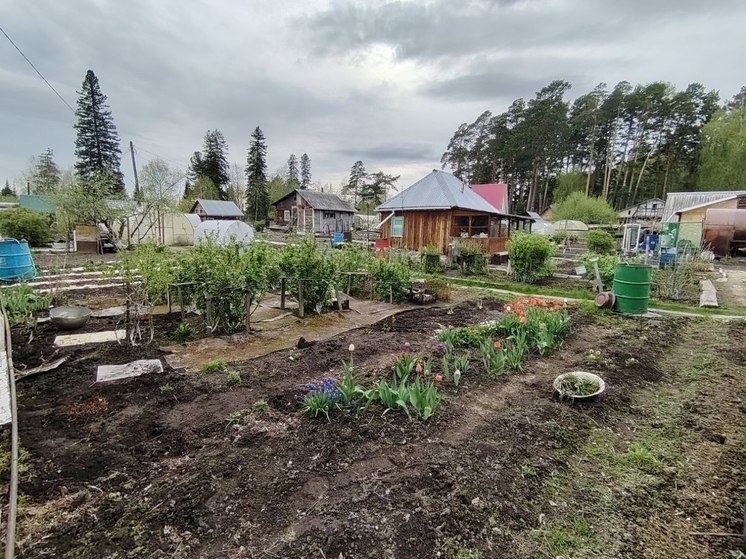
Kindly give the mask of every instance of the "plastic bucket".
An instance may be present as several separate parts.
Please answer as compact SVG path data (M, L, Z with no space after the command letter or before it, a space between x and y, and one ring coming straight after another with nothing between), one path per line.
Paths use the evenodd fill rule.
M619 312L629 314L644 314L648 309L652 273L652 269L650 265L621 263L616 266L613 283L613 292L615 296L615 309Z
M36 277L36 269L30 251L28 244L25 240L19 241L15 239L5 239L0 241L0 281L15 281L21 279L30 279Z

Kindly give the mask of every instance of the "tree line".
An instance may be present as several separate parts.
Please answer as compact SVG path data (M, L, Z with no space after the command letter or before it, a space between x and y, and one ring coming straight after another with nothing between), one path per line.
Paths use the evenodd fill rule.
M744 187L746 176L741 163L746 152L743 141L744 91L724 107L719 107L719 93L694 82L681 91L663 81L633 86L627 82L620 82L610 90L604 82L571 103L565 98L571 87L569 81L555 80L537 92L533 99L516 99L505 112L495 115L486 110L472 123L462 123L451 138L441 160L443 168L449 167L456 176L471 184L501 181L508 183L515 210L542 210L575 191L602 198L618 208L652 197L665 197L667 192L699 189L708 190ZM729 169L729 175L718 175L714 169Z

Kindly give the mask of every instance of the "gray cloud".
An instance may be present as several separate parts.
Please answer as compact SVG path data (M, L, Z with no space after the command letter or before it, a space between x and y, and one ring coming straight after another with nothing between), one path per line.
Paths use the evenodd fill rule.
M74 105L86 69L94 69L108 100L124 146L131 139L139 149L141 164L152 152L183 168L192 152L200 148L205 130L219 128L228 139L230 161L243 165L252 129L259 124L268 138L270 170L282 166L290 153L309 153L316 181L340 183L355 160L362 159L368 167L403 175L400 184L409 184L436 166L457 124L475 119L485 108L501 113L515 97L529 97L554 78L572 82L572 95L582 94L599 82L668 80L680 87L696 80L729 96L739 89L742 78L731 70L741 66L740 54L746 47L740 24L746 16L746 4L739 0L713 0L705 4L697 0L462 0L399 1L263 0L241 3L230 0L193 0L186 5L175 0L115 2L109 1L4 0L0 6L0 23L67 100ZM0 182L19 175L29 158L51 146L63 168L73 164L74 117L0 35Z

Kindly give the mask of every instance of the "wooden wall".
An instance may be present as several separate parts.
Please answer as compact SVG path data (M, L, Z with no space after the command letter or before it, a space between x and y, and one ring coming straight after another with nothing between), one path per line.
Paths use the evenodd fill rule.
M446 251L452 220L452 211L416 211L396 212L395 216L404 216L404 229L402 238L391 237L391 222L393 218L389 219L381 228L381 239L389 239L391 248L406 248L410 250L418 250L422 247L434 245L440 248L441 252ZM386 218L389 214L384 212L382 219Z

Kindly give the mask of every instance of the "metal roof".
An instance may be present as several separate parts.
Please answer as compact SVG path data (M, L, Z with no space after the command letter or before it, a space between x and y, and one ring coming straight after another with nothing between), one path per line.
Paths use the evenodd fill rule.
M355 209L350 203L343 200L335 194L301 189L296 191L310 206L316 210L321 210L342 212L349 213L355 213Z
M669 222L679 212L693 209L734 198L740 195L746 195L746 190L738 191L710 191L688 192L676 192L668 193L665 204L662 217L662 222Z
M191 212L193 212L197 204L199 204L207 216L229 217L243 217L243 213L233 201L226 201L206 199L197 199L192 207Z
M313 208L316 210L335 211L347 213L355 213L356 211L352 204L343 200L335 194L303 189L296 189L273 202L272 205L276 205L283 200L291 196L299 195Z
M486 184L471 184L471 189L486 200L501 213L505 214L509 214L508 191L508 185L505 183L490 183Z
M495 214L500 214L501 212L453 175L439 170L433 171L394 197L375 208L378 212L401 210L445 210L457 208Z

